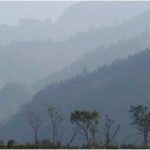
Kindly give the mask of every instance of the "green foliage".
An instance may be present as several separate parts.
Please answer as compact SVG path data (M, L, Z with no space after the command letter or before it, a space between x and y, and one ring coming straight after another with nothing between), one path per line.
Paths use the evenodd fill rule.
M71 115L70 119L72 124L76 124L76 125L79 129L80 133L85 139L87 143L87 146L90 147L94 147L96 142L96 138L95 135L97 131L97 124L98 126L100 116L98 112L96 111L91 111L93 112L87 111L81 111L77 110L73 112L71 112Z
M145 126L143 125L147 124L147 127L150 128L150 110L149 112L147 107L143 107L142 105L137 105L139 106L131 106L130 112L132 113L133 121L131 124L138 124L140 126Z
M75 124L73 123L78 122L90 122L88 121L95 122L97 125L99 122L99 118L100 116L98 112L96 111L91 112L87 111L81 111L77 110L71 113L71 123Z
M140 105L136 106L131 106L130 112L132 115L133 122L131 124L136 126L138 133L143 136L144 142L144 146L147 147L149 138L150 128L150 112L147 107L141 106L143 105Z

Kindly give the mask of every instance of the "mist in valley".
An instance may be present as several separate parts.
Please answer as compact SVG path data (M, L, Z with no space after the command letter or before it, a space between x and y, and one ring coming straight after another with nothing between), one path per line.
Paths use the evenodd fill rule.
M0 148L149 148L150 115L149 111L150 99L150 30L150 1L139 1L135 2L131 1L41 1L0 1L0 11L1 15L0 20L0 141ZM144 117L144 124L138 117L143 111ZM143 135L148 135L144 138L137 133L137 129ZM114 130L110 132L108 126L112 127L115 124ZM86 129L80 124L88 122ZM131 126L132 119L135 119L133 124ZM104 137L109 134L110 137ZM25 145L26 141L30 143ZM53 119L56 121L54 124Z

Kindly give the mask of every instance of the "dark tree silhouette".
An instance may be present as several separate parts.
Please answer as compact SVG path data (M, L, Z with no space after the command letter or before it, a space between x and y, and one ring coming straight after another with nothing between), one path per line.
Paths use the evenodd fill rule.
M25 113L28 123L32 129L34 134L34 137L35 147L38 148L38 135L39 129L40 129L43 122L43 120L39 113L39 111L34 110L30 110L26 112L26 115Z
M105 147L108 148L110 143L115 139L116 135L117 135L120 128L120 124L118 124L116 128L114 129L116 130L112 130L113 124L114 124L114 120L112 120L112 119L107 116L109 115L105 115L106 120L104 129L105 139Z
M147 107L141 106L143 105L139 105L137 106L131 106L130 111L131 115L132 113L132 118L133 120L131 124L136 126L136 128L139 134L143 136L144 142L144 147L147 148L149 140L150 140L149 134L150 132L150 112Z
M61 112L60 109L57 108L57 107L49 105L48 107L48 111L47 111L50 121L50 125L49 127L50 131L52 126L52 141L54 145L59 144L60 144L62 140L63 134L64 133L62 129L62 124L63 120L64 120Z
M97 130L97 128L99 121L100 116L98 112L96 111L91 111L93 112L87 111L77 111L79 110L72 112L71 115L71 123L76 125L80 130L80 134L84 137L87 143L87 146L90 147L94 147L96 142L96 137L95 137Z
M7 143L7 147L8 149L12 149L16 142L14 141L16 140L9 140Z
M68 149L69 148L71 144L72 144L75 139L75 138L77 135L80 129L79 128L75 128L73 131L73 133L67 145Z

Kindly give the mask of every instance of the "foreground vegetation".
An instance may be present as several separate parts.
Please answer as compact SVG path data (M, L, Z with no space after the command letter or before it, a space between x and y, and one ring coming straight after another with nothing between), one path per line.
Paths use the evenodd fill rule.
M132 119L131 125L135 126L137 132L142 138L141 144L136 145L132 144L117 144L117 136L119 132L121 124L115 124L115 121L112 119L107 115L105 115L105 121L103 129L104 134L103 135L103 141L100 142L100 140L97 135L99 127L101 116L99 112L97 111L92 111L76 110L70 113L70 124L71 122L73 128L72 133L70 137L70 139L67 143L62 141L64 131L62 127L62 122L63 124L64 119L62 116L62 112L57 107L49 105L47 111L47 112L49 119L49 123L51 128L49 128L52 134L51 135L51 140L47 139L43 140L39 140L38 135L40 129L44 121L43 120L41 116L36 112L32 110L26 112L25 116L27 121L31 128L33 132L34 143L30 142L22 144L18 144L15 140L9 140L8 142L0 141L0 148L19 148L25 149L34 148L38 149L39 148L45 149L52 148L76 148L74 149L83 148L100 148L98 149L104 148L108 149L111 148L116 149L121 148L126 149L131 148L129 149L140 148L150 148L149 142L150 136L150 112L148 108L141 105L135 106L131 106L129 111L131 115L131 119ZM74 144L74 141L80 137L82 137L83 142L81 143L83 144Z
M44 139L46 140L43 140L38 143L38 147L36 147L34 143L32 143L18 144L13 140L11 140L5 143L2 141L0 141L0 149L87 149L90 147L86 146L81 146L75 145L77 146L71 146L69 147L65 145L61 144L53 145L48 139ZM126 144L119 145L111 144L113 145L109 145L109 147L106 148L108 149L140 149L145 147L139 146L132 144L124 145ZM95 148L101 149L105 149L106 147L103 145L96 145ZM147 148L149 148L148 146Z

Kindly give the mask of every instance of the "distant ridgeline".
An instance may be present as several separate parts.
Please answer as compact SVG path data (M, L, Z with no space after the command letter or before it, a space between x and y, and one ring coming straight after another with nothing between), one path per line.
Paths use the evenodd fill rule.
M143 51L138 54L128 57L127 59L112 63L112 64L107 66L101 67L98 70L91 73L82 74L75 77L55 84L51 84L36 94L31 102L30 102L23 108L21 112L16 115L6 124L0 129L0 138L5 140L12 139L12 138L19 142L24 141L28 141L32 140L32 135L30 131L30 127L24 118L23 113L26 110L37 110L41 114L43 119L46 121L43 125L39 133L40 139L49 138L49 134L46 122L48 121L46 114L48 104L53 105L59 106L64 114L65 119L63 127L67 127L64 134L65 139L63 140L67 141L71 128L69 121L69 115L71 111L76 110L95 110L99 112L103 116L106 114L110 115L121 127L117 138L118 142L122 142L128 137L130 137L127 142L135 143L137 141L138 137L135 130L130 124L131 121L129 111L131 105L149 105L150 90L150 70L149 66L150 62L150 50L148 49ZM102 116L100 124L101 124L100 128L102 128L104 122Z
M145 49L150 47L150 35L149 31L146 31L144 32L138 36L133 38L123 39L119 41L115 44L112 44L106 47L102 47L96 48L88 52L75 61L69 65L65 67L59 71L56 72L48 75L47 77L40 80L33 85L33 88L37 90L41 89L47 85L51 83L56 82L67 79L80 74L84 71L86 70L86 72L91 72L97 70L99 66L100 67L104 65L108 65L112 63L114 61L116 61L123 58L127 58L130 54L131 55L135 54Z

